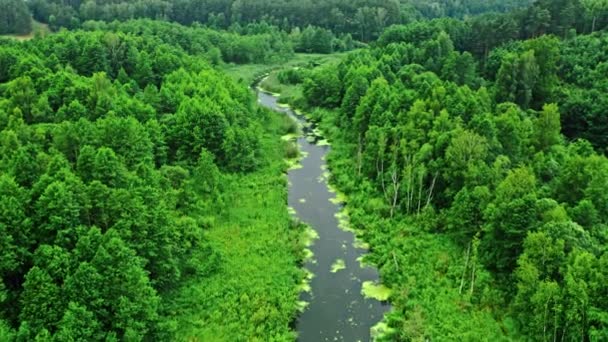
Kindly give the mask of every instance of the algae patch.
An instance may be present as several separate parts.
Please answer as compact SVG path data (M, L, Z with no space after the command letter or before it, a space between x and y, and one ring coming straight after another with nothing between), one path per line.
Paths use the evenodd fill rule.
M336 273L346 268L345 261L342 259L338 259L332 264L331 268L331 272L333 273Z
M297 310L300 312L304 312L309 305L309 303L305 301L298 301L296 307L297 305Z
M318 146L330 146L330 144L327 139L323 139L316 142L317 147Z
M363 249L367 250L370 248L369 244L356 237L353 244L353 247L357 249Z
M372 281L366 281L362 283L362 288L361 292L365 298L372 298L381 301L385 301L389 298L391 293L391 289L381 284L377 284Z
M303 237L305 246L311 246L314 241L314 240L319 239L319 236L317 232L309 226L306 226L305 231L304 229Z
M372 338L373 342L374 341L378 340L390 334L394 333L395 329L389 327L385 322L381 321L375 325L370 329L370 334Z

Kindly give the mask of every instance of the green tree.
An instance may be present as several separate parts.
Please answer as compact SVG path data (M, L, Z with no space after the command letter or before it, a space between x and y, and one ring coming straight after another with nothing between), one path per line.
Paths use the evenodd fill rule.
M14 33L19 34L26 34L32 31L31 17L26 2L19 0L0 0L0 34L10 34Z
M546 151L551 148L551 146L559 144L561 141L561 125L559 109L556 104L549 104L544 106L535 122L534 129L534 133L537 146L540 151Z

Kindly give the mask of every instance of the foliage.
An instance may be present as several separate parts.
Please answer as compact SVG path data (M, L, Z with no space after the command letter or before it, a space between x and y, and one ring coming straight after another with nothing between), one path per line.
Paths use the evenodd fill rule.
M296 312L297 290L302 274L297 265L301 257L300 230L292 226L284 202L286 185L282 178L282 120L254 106L250 92L210 66L201 55L206 49L181 47L189 39L212 46L213 37L194 38L202 29L149 21L99 26L99 30L71 32L66 31L22 43L8 42L0 45L0 301L0 340L171 340L200 335L190 330L189 319L195 313L209 330L241 339L292 339L289 324ZM251 249L226 247L235 235L246 233L240 227L247 227L246 242ZM273 204L252 218L248 216L253 204L259 204L261 195ZM197 310L177 317L183 306ZM238 269L244 265L252 265L256 261L246 274ZM276 277L273 281L259 281L262 275ZM274 254L257 255L262 247ZM246 305L246 293L252 297Z
M335 185L347 194L351 223L371 246L369 260L379 266L383 281L393 290L390 298L395 310L388 316L387 340L447 339L462 340L536 340L561 339L601 340L608 330L606 319L606 237L605 194L608 159L602 154L605 143L595 132L605 132L608 127L596 120L594 128L573 122L585 120L570 112L580 110L575 103L604 110L602 99L590 96L604 86L605 74L598 73L605 61L605 32L561 40L553 35L518 41L554 28L550 25L513 35L511 42L493 50L497 41L472 43L490 25L534 10L530 8L502 16L486 16L464 21L443 19L390 28L383 34L376 47L347 55L340 64L321 67L309 72L304 81L303 101L333 144L329 160ZM561 133L571 137L591 136L593 145L584 140L568 141ZM541 1L533 6L538 9L549 5Z
M0 34L8 34L12 33L21 34L26 34L30 32L32 28L32 20L26 3L22 0L2 0L0 3Z

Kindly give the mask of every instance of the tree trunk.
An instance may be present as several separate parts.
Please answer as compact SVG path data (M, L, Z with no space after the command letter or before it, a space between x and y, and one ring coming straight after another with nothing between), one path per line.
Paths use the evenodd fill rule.
M394 214L394 210L396 207L398 199L398 194L400 186L398 177L396 167L395 168L392 172L391 176L393 189L393 197L391 205L390 216L392 218Z
M438 174L436 173L434 177L433 178L430 189L428 194L426 206L424 207L428 207L429 206L432 199L432 195L434 190L434 188Z
M469 260L470 256L471 242L468 246L467 250L465 266L462 274L460 287L459 290L459 294L462 294L462 290L463 290L466 273L466 271L468 268Z
M358 140L357 162L357 173L359 177L361 176L362 162L362 140L361 133L359 133Z
M470 294L471 298L474 292L475 276L476 267L476 264L477 263L473 262L471 276L471 283Z
M421 205L422 190L423 186L423 181L424 175L421 173L419 176L419 186L418 197L418 201L417 214L420 215Z

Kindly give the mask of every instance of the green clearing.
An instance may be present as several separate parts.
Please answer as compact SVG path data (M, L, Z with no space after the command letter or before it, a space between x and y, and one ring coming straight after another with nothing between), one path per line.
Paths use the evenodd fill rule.
M270 64L225 64L222 68L228 75L238 82L242 82L246 84L251 84L259 77L265 74L271 73L268 81L264 83L264 86L279 90L278 93L285 94L295 91L287 88L300 88L297 87L281 85L276 78L276 71L296 67L311 65L323 65L333 63L338 63L346 53L322 54L315 54L295 53L292 58L282 63Z

